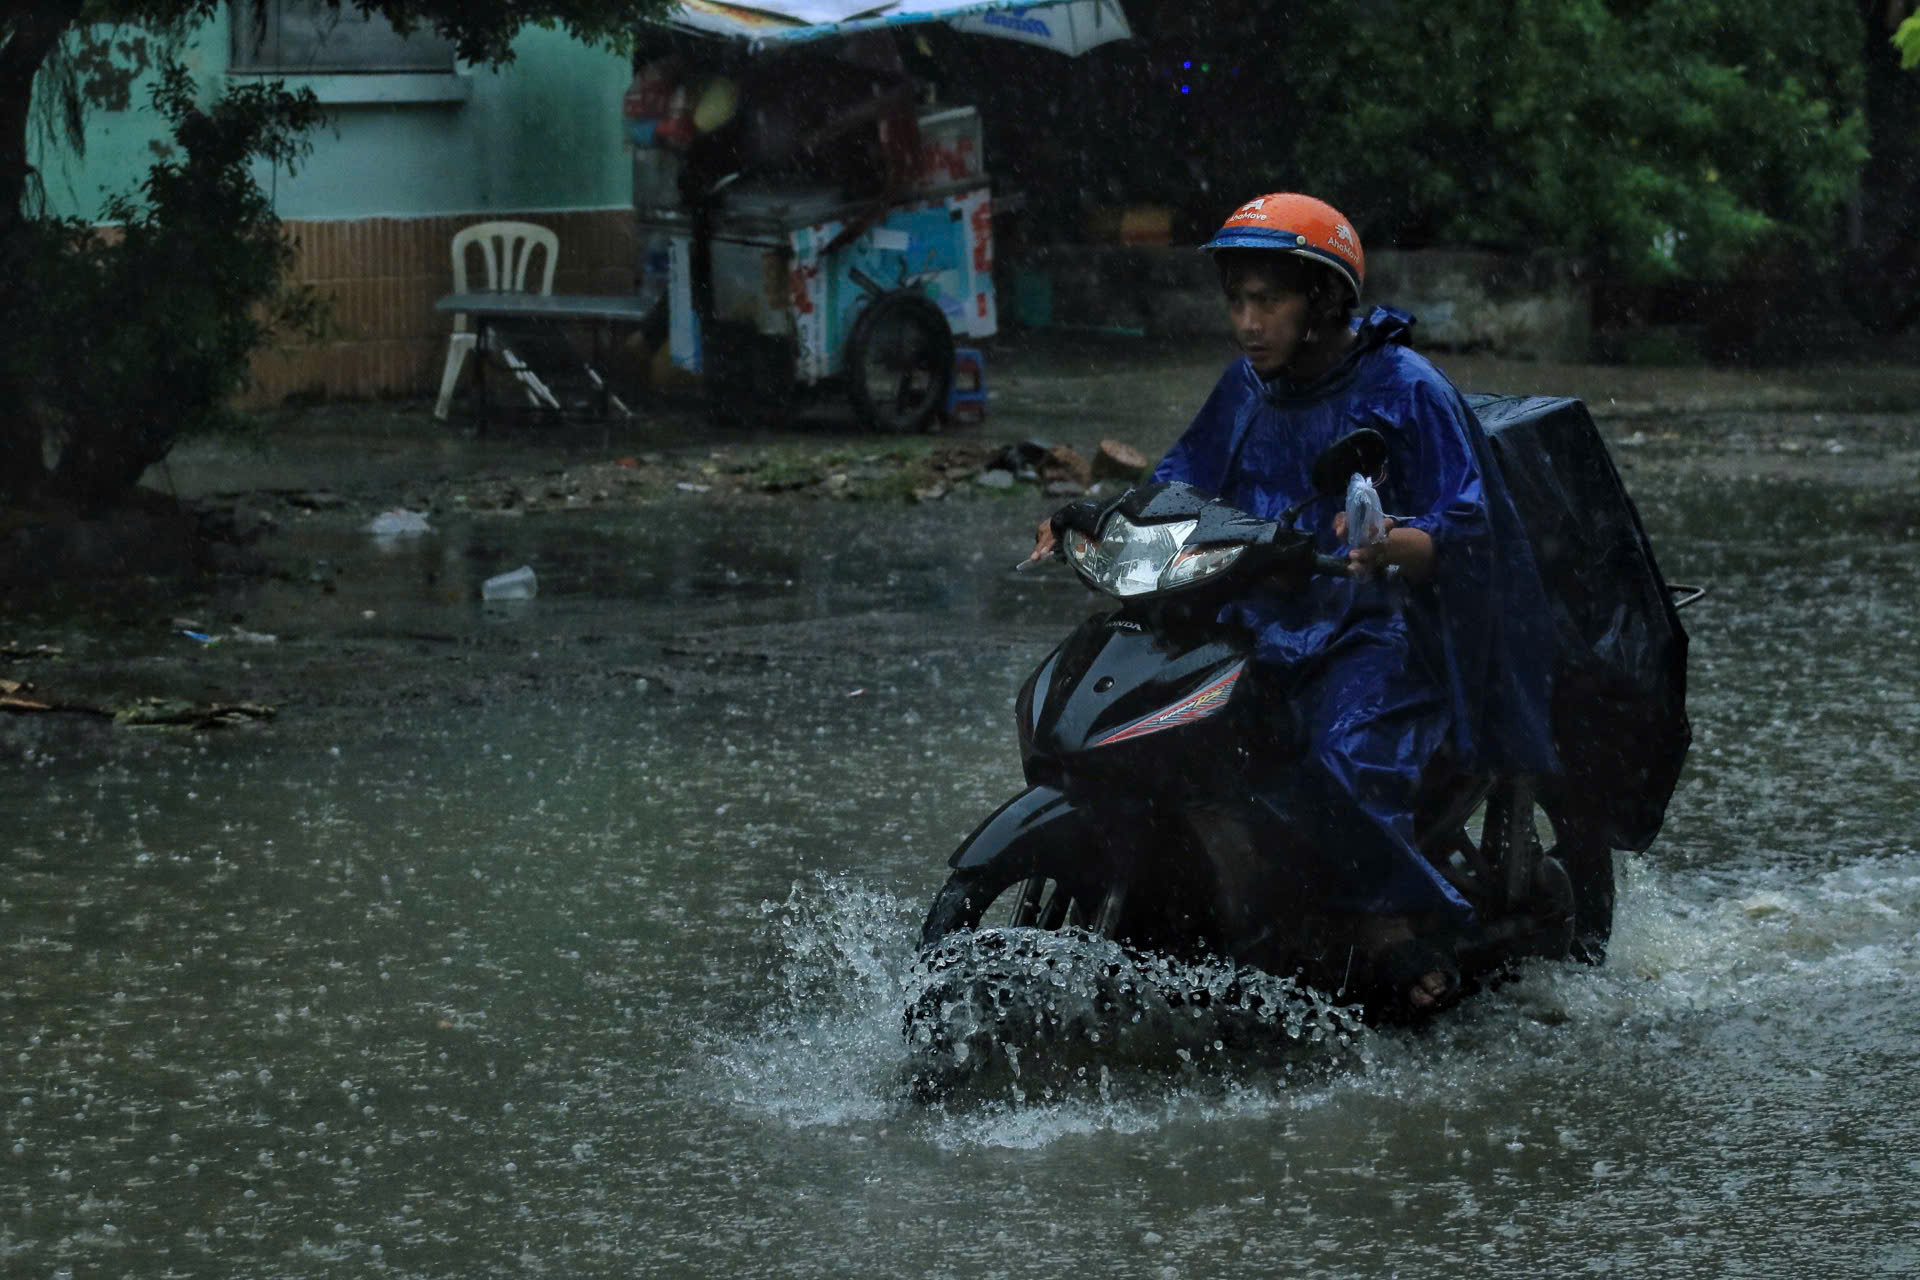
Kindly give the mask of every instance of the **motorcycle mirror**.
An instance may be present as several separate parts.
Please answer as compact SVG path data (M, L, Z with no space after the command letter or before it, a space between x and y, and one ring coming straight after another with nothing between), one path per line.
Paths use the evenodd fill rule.
M1323 451L1314 461L1311 477L1315 489L1323 495L1340 496L1345 494L1350 477L1359 474L1372 478L1378 475L1387 461L1388 449L1384 436L1376 429L1363 427L1346 435Z

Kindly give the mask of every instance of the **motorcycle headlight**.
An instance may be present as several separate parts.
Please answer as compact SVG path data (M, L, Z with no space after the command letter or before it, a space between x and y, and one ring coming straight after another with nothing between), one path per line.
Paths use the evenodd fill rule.
M1224 570L1234 563L1246 549L1244 543L1184 548L1162 572L1162 587L1174 587L1198 581Z
M1091 586L1118 597L1131 597L1189 584L1225 569L1244 551L1240 544L1186 549L1184 543L1198 525L1192 520L1137 526L1117 511L1108 517L1097 539L1074 529L1067 532L1066 547L1069 560Z

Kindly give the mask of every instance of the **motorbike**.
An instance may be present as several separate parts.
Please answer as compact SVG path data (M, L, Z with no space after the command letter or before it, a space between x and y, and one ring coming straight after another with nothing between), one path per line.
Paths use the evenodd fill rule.
M1031 673L1014 709L1026 787L991 814L959 845L922 926L922 960L935 975L1006 956L1042 933L1105 939L1126 954L1224 961L1241 970L1284 976L1361 1008L1365 1021L1391 1020L1395 1002L1371 983L1355 920L1325 911L1315 902L1301 835L1259 802L1263 780L1299 753L1283 686L1254 661L1252 635L1218 618L1224 604L1251 591L1295 588L1313 574L1347 574L1348 559L1322 554L1298 523L1305 501L1272 520L1257 518L1184 483L1157 483L1131 489L1109 503L1077 503L1056 518L1058 556L1111 605L1087 619ZM1426 772L1416 813L1417 847L1474 909L1474 923L1426 938L1449 953L1470 993L1530 957L1591 959L1604 950L1614 907L1611 851L1570 816L1546 813L1533 778L1459 769L1443 758ZM1351 476L1378 475L1388 448L1379 433L1363 428L1328 448L1312 469L1316 496L1345 494ZM938 981L908 1022L931 1020L943 998Z

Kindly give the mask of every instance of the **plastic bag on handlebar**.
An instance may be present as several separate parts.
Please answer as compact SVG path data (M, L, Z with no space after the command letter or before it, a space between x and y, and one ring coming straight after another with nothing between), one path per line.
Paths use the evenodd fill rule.
M1363 475L1356 473L1350 478L1346 498L1346 533L1349 546L1355 548L1370 547L1385 541L1387 535L1386 520L1380 499L1374 485Z

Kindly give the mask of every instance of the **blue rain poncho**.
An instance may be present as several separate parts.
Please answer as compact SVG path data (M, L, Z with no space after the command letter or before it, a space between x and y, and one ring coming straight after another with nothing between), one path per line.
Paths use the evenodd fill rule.
M1230 607L1226 616L1254 630L1256 658L1289 689L1306 747L1305 759L1264 798L1312 840L1325 863L1319 870L1331 910L1468 915L1467 903L1414 848L1412 811L1422 772L1442 749L1463 768L1547 774L1557 769L1548 722L1555 635L1532 553L1478 421L1458 391L1434 366L1407 346L1412 317L1378 306L1356 326L1357 342L1336 369L1309 385L1261 379L1244 357L1229 366L1194 420L1158 466L1152 479L1185 481L1269 520L1312 494L1311 463L1330 444L1362 426L1379 430L1390 446L1387 473L1378 486L1385 511L1430 535L1435 547L1434 576L1425 584L1316 576L1300 591L1257 595ZM1344 500L1329 496L1308 504L1299 521L1325 553L1341 550L1331 525Z

